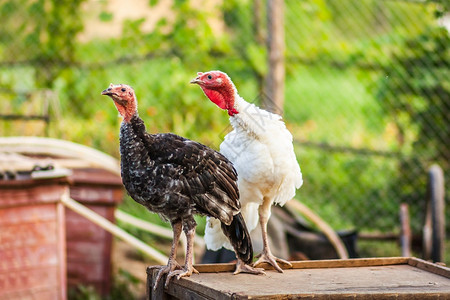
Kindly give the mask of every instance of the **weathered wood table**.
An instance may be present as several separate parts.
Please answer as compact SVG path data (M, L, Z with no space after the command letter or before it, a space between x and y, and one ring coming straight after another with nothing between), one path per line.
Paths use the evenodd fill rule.
M199 265L194 266L201 274L194 274L190 277L171 281L167 290L163 288L163 279L156 290L152 291L153 280L157 273L158 269L154 267L148 267L147 299L313 299L444 299L450 299L450 268L444 267L414 258L369 258L365 259L308 261L292 262L293 266L282 274L265 265L267 275L231 274L234 269L234 264L221 264Z

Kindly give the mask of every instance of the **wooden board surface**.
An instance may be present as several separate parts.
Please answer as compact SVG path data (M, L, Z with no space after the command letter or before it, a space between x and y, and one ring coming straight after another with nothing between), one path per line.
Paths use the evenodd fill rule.
M197 265L200 274L195 274L190 277L172 281L164 294L161 287L154 293L149 293L149 299L267 299L292 299L299 298L306 299L310 298L319 299L367 298L374 299L390 298L395 299L433 299L437 297L441 299L450 299L450 269L416 259L410 258L388 258L384 259L361 259L293 262L293 269L285 269L283 274L268 269L265 276L258 276L245 274L233 275L231 271L235 266L230 264ZM153 276L156 270L149 269L149 287Z

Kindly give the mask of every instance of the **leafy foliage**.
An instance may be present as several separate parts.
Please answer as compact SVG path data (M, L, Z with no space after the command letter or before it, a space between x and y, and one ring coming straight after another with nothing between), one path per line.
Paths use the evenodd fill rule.
M35 63L38 67L36 70L36 82L38 87L45 87L50 88L58 75L68 64L74 63L74 58L76 39L77 34L83 29L81 18L80 9L81 5L85 0L66 1L50 0L44 0L34 1L24 0L16 1L4 1L0 8L0 14L3 25L0 34L1 38L0 43L7 46L2 52L2 60L10 57L14 57L16 61L30 61ZM17 22L17 19L25 18L28 22Z

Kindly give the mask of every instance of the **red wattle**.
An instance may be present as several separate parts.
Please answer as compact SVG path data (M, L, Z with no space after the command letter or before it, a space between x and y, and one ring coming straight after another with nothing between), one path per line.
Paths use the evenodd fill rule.
M238 113L239 113L234 107L234 90L231 88L227 88L219 90L204 88L202 85L202 89L207 97L220 108L226 110L230 116L232 116Z
M229 108L228 111L228 115L231 116L235 116L233 115L240 113L234 108Z
M204 92L209 99L219 107L222 109L227 109L227 104L225 99L223 95L217 91L216 90L204 89Z

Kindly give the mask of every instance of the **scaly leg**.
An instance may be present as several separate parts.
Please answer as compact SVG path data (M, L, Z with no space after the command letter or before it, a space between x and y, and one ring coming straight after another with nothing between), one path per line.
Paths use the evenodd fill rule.
M276 257L272 254L268 244L267 225L268 220L270 212L270 208L272 204L271 201L266 201L258 208L259 216L259 220L261 228L262 233L263 245L263 249L262 253L258 255L259 259L255 262L253 266L256 266L264 262L266 262L273 266L278 272L283 273L283 271L276 262L279 262L285 264L291 267L292 265L291 263L285 260Z
M187 246L185 262L184 268L181 270L175 270L170 272L167 277L165 285L167 287L169 282L172 277L176 276L177 279L180 279L182 277L188 277L192 275L192 273L196 273L196 274L200 273L193 267L193 257L194 245L195 227L185 231L185 232L187 240Z
M171 224L173 229L173 240L170 254L167 266L161 268L157 274L155 282L153 286L153 290L156 290L157 286L163 275L171 272L175 270L176 269L181 269L181 267L176 260L176 256L177 248L182 229L182 225L181 221L176 222Z

